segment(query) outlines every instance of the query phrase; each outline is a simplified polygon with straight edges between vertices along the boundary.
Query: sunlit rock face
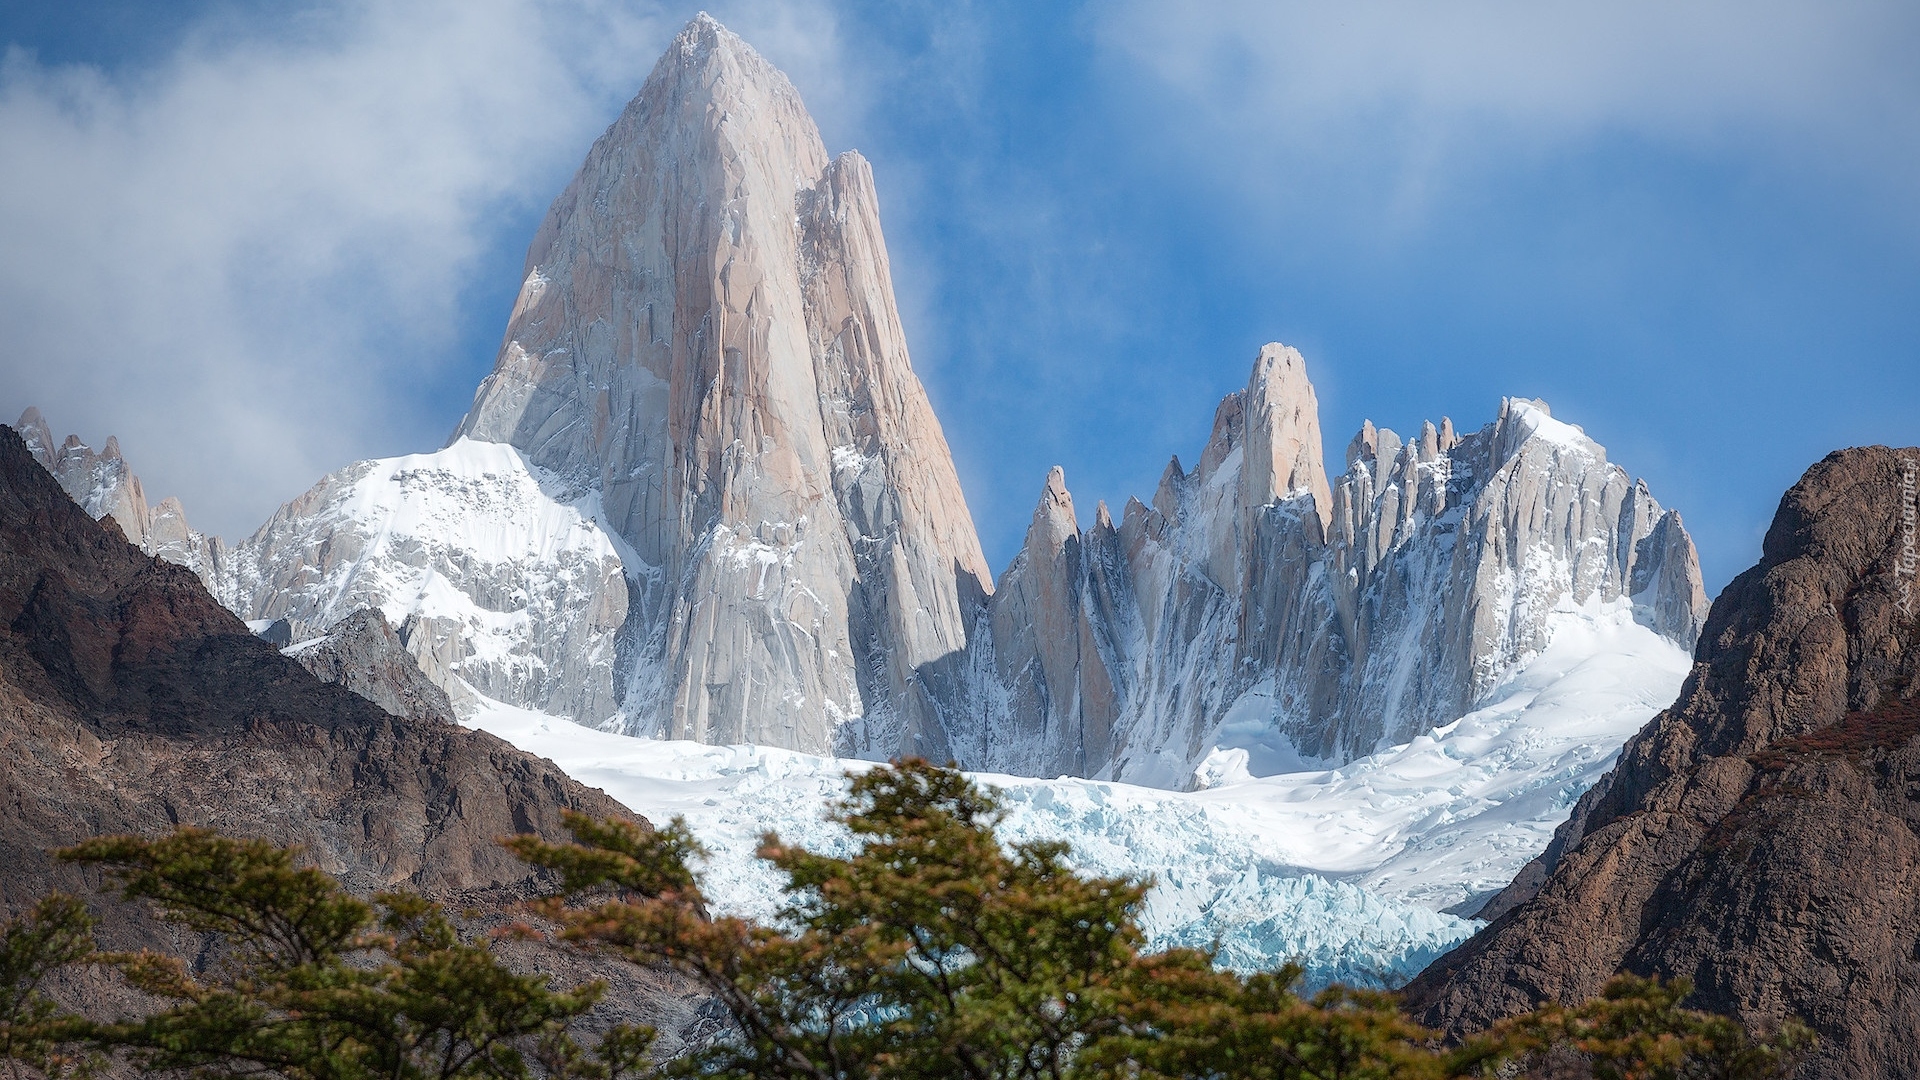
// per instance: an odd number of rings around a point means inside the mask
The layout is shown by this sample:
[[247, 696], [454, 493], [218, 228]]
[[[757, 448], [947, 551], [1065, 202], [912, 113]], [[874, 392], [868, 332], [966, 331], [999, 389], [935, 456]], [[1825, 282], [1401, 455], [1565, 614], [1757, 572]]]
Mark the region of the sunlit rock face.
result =
[[629, 596], [614, 679], [626, 732], [859, 754], [947, 756], [946, 740], [917, 669], [964, 648], [968, 606], [987, 591], [988, 573], [942, 432], [910, 364], [894, 300], [870, 168], [855, 152], [831, 158], [788, 79], [732, 34], [704, 15], [690, 23], [551, 209], [528, 254], [526, 277], [494, 371], [481, 386], [459, 435], [513, 445], [553, 478], [563, 502], [591, 494], [624, 562]]
[[38, 408], [28, 407], [14, 425], [35, 460], [52, 474], [67, 494], [96, 520], [111, 519], [126, 539], [144, 552], [190, 568], [211, 586], [228, 551], [218, 537], [209, 537], [192, 529], [178, 499], [170, 497], [150, 508], [141, 481], [123, 455], [116, 437], [109, 436], [98, 453], [73, 434], [56, 443], [47, 421]]
[[977, 768], [1044, 775], [1067, 772], [1182, 787], [1216, 747], [1247, 747], [1269, 770], [1348, 761], [1447, 724], [1472, 710], [1547, 647], [1557, 611], [1628, 606], [1639, 622], [1690, 648], [1707, 611], [1697, 559], [1682, 524], [1577, 428], [1553, 419], [1544, 403], [1507, 399], [1492, 424], [1461, 438], [1447, 419], [1407, 439], [1368, 423], [1348, 446], [1345, 473], [1329, 484], [1322, 464], [1316, 399], [1297, 351], [1269, 344], [1256, 360], [1247, 388], [1223, 400], [1210, 438], [1192, 471], [1170, 462], [1151, 505], [1131, 500], [1117, 530], [1102, 508], [1091, 528], [1081, 530], [1061, 472], [1051, 474], [1027, 541], [982, 614], [967, 679], [953, 703], [954, 746]]

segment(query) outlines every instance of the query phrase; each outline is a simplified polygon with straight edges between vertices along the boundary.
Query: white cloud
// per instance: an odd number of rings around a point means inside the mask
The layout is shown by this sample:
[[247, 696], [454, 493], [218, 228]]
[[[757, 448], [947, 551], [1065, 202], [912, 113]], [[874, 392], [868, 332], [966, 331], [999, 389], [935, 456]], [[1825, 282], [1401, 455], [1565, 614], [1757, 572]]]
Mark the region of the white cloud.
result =
[[1911, 60], [1920, 41], [1920, 9], [1902, 0], [1618, 0], [1612, 3], [1541, 3], [1524, 0], [1363, 0], [1339, 4], [1221, 0], [1177, 4], [1132, 0], [1105, 9], [1094, 28], [1098, 41], [1123, 67], [1144, 72], [1184, 115], [1192, 147], [1217, 149], [1250, 187], [1275, 188], [1277, 178], [1310, 158], [1369, 156], [1399, 171], [1398, 184], [1417, 191], [1457, 166], [1511, 167], [1516, 153], [1553, 152], [1602, 136], [1645, 138], [1714, 153], [1763, 147], [1772, 161], [1848, 172], [1884, 193], [1904, 198], [1920, 169], [1920, 67]]
[[[47, 65], [12, 49], [0, 75], [0, 321], [8, 345], [0, 365], [0, 423], [31, 402], [92, 441], [116, 432], [153, 496], [181, 494], [195, 522], [231, 536], [245, 533], [321, 474], [358, 457], [431, 447], [454, 421], [450, 402], [422, 400], [454, 361], [459, 295], [492, 243], [518, 248], [528, 237], [497, 235], [503, 211], [542, 206], [564, 183], [594, 137], [638, 88], [670, 36], [693, 10], [595, 0], [344, 0], [288, 24], [208, 25], [164, 61], [135, 73]], [[753, 3], [740, 16], [760, 31], [770, 56], [818, 79], [834, 104], [832, 23], [783, 5]]]

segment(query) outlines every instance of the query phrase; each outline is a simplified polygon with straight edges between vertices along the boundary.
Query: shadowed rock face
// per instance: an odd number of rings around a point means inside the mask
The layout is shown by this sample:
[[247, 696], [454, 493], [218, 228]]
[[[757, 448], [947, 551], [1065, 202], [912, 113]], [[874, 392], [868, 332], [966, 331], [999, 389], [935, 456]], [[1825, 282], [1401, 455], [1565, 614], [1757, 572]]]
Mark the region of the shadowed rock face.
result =
[[1908, 558], [1920, 449], [1871, 448], [1837, 452], [1816, 465], [1783, 498], [1757, 566], [1736, 578], [1715, 602], [1680, 700], [1629, 742], [1614, 773], [1502, 905], [1507, 909], [1484, 931], [1431, 967], [1408, 990], [1420, 1018], [1453, 1031], [1471, 1030], [1545, 1000], [1571, 1002], [1592, 996], [1617, 971], [1689, 977], [1698, 987], [1692, 1005], [1733, 1014], [1759, 1028], [1798, 1014], [1819, 1032], [1823, 1044], [1804, 1075], [1826, 1077], [1905, 1077], [1920, 1070], [1920, 796], [1920, 661]]
[[13, 911], [53, 886], [79, 887], [77, 874], [52, 862], [47, 850], [102, 833], [158, 834], [178, 825], [199, 825], [306, 846], [319, 864], [360, 889], [407, 885], [444, 898], [514, 895], [532, 887], [531, 872], [493, 843], [497, 837], [531, 831], [562, 837], [561, 810], [630, 817], [617, 803], [566, 778], [557, 768], [489, 736], [447, 724], [401, 721], [341, 686], [324, 683], [253, 635], [184, 568], [144, 555], [72, 502], [11, 429], [0, 429], [0, 804], [7, 808], [8, 827], [0, 832], [0, 902]]
[[456, 723], [455, 712], [446, 692], [432, 682], [379, 611], [365, 608], [330, 627], [326, 636], [287, 651], [301, 665], [323, 681], [340, 684], [371, 701], [393, 716], [423, 722]]

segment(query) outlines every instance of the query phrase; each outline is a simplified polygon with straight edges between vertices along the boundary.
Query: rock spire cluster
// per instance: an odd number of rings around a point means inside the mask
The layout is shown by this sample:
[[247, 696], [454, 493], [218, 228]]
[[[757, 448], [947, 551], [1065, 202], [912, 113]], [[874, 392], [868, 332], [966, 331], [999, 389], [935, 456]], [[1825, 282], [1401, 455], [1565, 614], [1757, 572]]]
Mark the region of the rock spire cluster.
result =
[[1577, 428], [1552, 418], [1544, 402], [1508, 399], [1492, 424], [1461, 437], [1447, 418], [1408, 439], [1367, 422], [1349, 445], [1344, 475], [1326, 481], [1314, 393], [1298, 352], [1271, 344], [1257, 356], [1247, 387], [1221, 401], [1210, 438], [1191, 472], [1172, 460], [1150, 505], [1132, 499], [1117, 527], [1104, 515], [1082, 531], [1060, 470], [1051, 473], [1027, 540], [980, 617], [965, 681], [953, 700], [948, 726], [964, 762], [997, 772], [1062, 771], [1180, 787], [1212, 749], [1241, 739], [1296, 759], [1344, 763], [1463, 716], [1543, 649], [1566, 611], [1625, 605], [1647, 627], [1690, 648], [1708, 609], [1695, 552], [1682, 524]]
[[191, 528], [179, 499], [170, 496], [153, 507], [148, 504], [141, 481], [123, 457], [116, 437], [109, 436], [98, 453], [72, 434], [57, 443], [39, 408], [28, 407], [14, 425], [32, 456], [55, 477], [67, 494], [95, 519], [111, 519], [126, 539], [144, 552], [190, 568], [209, 581], [217, 575], [226, 557], [226, 548], [218, 537], [205, 536]]
[[1226, 396], [1192, 469], [1173, 459], [1152, 499], [1081, 517], [1060, 469], [1048, 474], [1022, 550], [993, 583], [940, 425], [912, 368], [896, 306], [871, 169], [856, 152], [830, 157], [791, 83], [741, 40], [704, 14], [687, 25], [547, 214], [532, 244], [497, 361], [446, 449], [353, 465], [327, 477], [230, 552], [190, 531], [174, 503], [150, 512], [119, 455], [29, 442], [91, 512], [112, 515], [137, 542], [197, 569], [222, 601], [251, 621], [285, 620], [296, 642], [371, 607], [462, 714], [491, 699], [633, 734], [884, 758], [910, 753], [1018, 774], [1080, 774], [1186, 787], [1217, 746], [1249, 746], [1289, 760], [1347, 761], [1459, 718], [1543, 649], [1565, 611], [1624, 605], [1660, 635], [1691, 645], [1707, 609], [1693, 547], [1678, 517], [1541, 402], [1505, 400], [1492, 424], [1461, 435], [1446, 418], [1407, 438], [1369, 423], [1350, 441], [1341, 474], [1329, 477], [1315, 391], [1300, 352], [1275, 343], [1258, 350], [1245, 388]]

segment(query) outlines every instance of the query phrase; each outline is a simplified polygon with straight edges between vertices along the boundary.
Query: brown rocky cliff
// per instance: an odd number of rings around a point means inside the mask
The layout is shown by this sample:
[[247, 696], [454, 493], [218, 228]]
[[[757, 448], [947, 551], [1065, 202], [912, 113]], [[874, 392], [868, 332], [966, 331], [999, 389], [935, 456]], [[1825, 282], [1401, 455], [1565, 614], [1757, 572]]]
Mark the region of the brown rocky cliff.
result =
[[1509, 911], [1410, 985], [1408, 999], [1421, 1020], [1459, 1033], [1548, 1000], [1571, 1002], [1590, 997], [1618, 970], [1694, 980], [1692, 1006], [1733, 1014], [1757, 1029], [1800, 1015], [1823, 1040], [1802, 1074], [1811, 1077], [1920, 1076], [1920, 784], [1920, 644], [1903, 589], [1913, 582], [1901, 559], [1914, 504], [1916, 449], [1873, 448], [1837, 452], [1813, 467], [1783, 498], [1758, 565], [1735, 579], [1714, 604], [1680, 700], [1626, 745], [1619, 765], [1532, 895], [1508, 896]]
[[360, 888], [410, 886], [446, 899], [523, 893], [533, 885], [529, 870], [497, 847], [496, 838], [526, 831], [563, 837], [562, 810], [630, 817], [605, 794], [570, 781], [555, 765], [453, 724], [402, 722], [343, 687], [322, 682], [257, 637], [209, 596], [192, 572], [141, 553], [72, 502], [12, 429], [0, 428], [0, 802], [8, 823], [0, 832], [0, 906], [13, 911], [52, 887], [80, 886], [76, 873], [53, 862], [47, 851], [103, 832], [161, 833], [177, 825], [199, 825], [306, 846], [318, 863]]

